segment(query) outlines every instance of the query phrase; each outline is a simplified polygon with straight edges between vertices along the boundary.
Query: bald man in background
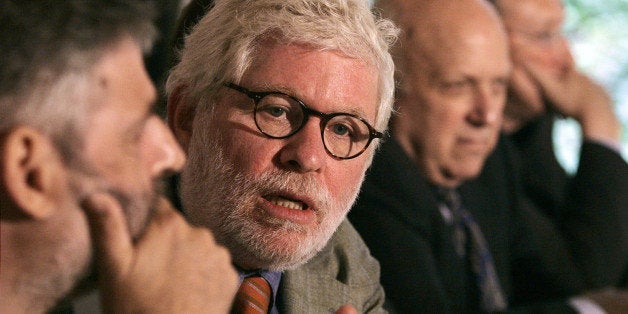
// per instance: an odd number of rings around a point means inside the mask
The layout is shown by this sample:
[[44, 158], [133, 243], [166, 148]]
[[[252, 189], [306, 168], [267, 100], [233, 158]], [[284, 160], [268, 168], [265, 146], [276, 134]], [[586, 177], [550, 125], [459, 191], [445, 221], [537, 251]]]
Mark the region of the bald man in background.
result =
[[[395, 310], [404, 313], [427, 312], [449, 313], [519, 311], [573, 312], [576, 306], [602, 303], [602, 296], [616, 305], [626, 296], [614, 291], [597, 293], [590, 298], [574, 297], [588, 289], [570, 246], [579, 247], [577, 241], [564, 234], [545, 216], [538, 211], [522, 192], [517, 157], [509, 143], [500, 136], [511, 66], [506, 33], [496, 12], [487, 2], [475, 0], [417, 1], [376, 1], [376, 9], [399, 25], [403, 31], [393, 53], [398, 71], [397, 103], [398, 113], [390, 122], [391, 138], [383, 143], [366, 178], [361, 194], [349, 216], [382, 267], [382, 283]], [[614, 229], [613, 221], [609, 219], [608, 227]]]

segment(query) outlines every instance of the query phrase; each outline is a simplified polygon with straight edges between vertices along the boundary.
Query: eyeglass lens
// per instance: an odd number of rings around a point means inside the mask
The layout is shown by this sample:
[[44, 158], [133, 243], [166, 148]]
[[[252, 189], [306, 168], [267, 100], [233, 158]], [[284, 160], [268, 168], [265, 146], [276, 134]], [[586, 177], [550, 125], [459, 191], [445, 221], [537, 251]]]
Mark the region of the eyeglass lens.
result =
[[322, 117], [322, 132], [323, 142], [327, 150], [333, 155], [340, 158], [350, 158], [359, 155], [369, 143], [370, 137], [370, 130], [366, 123], [356, 117], [346, 114], [333, 114], [326, 117], [315, 111], [306, 108], [297, 100], [287, 95], [278, 93], [270, 93], [259, 99], [255, 109], [255, 121], [259, 129], [268, 136], [279, 138], [287, 137], [299, 131], [307, 119], [308, 115], [314, 114]]

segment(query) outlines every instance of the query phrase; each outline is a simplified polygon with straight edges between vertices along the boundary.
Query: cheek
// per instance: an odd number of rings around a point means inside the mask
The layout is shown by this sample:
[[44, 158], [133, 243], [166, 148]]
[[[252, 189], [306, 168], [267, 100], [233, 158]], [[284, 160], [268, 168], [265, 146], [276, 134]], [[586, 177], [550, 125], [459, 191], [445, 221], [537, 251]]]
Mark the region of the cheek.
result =
[[273, 164], [273, 159], [280, 148], [282, 141], [268, 138], [259, 132], [250, 113], [243, 113], [235, 110], [231, 111], [223, 111], [219, 110], [214, 121], [221, 121], [214, 124], [213, 131], [211, 136], [217, 138], [219, 144], [226, 155], [227, 160], [232, 161], [234, 166], [242, 170], [251, 175], [258, 175], [269, 169]]
[[264, 172], [273, 165], [273, 159], [277, 154], [281, 140], [268, 139], [256, 134], [246, 131], [236, 130], [228, 134], [223, 137], [224, 142], [222, 144], [225, 149], [228, 159], [233, 160], [234, 165], [239, 169], [244, 169], [248, 173], [254, 175], [258, 175]]
[[112, 174], [111, 181], [121, 187], [126, 191], [131, 191], [136, 190], [140, 187], [150, 186], [152, 181], [149, 174], [150, 172], [152, 163], [148, 161], [148, 156], [144, 156], [148, 153], [144, 151], [144, 147], [140, 146], [141, 147], [130, 147], [125, 155], [122, 156], [114, 163], [118, 165], [118, 170], [114, 172], [109, 172]]
[[460, 123], [459, 121], [464, 121], [464, 115], [456, 108], [464, 108], [459, 105], [451, 105], [437, 97], [428, 97], [430, 98], [420, 99], [421, 103], [416, 105], [412, 113], [411, 122], [413, 126], [415, 141], [419, 142], [418, 144], [425, 147], [426, 154], [433, 155], [443, 151], [449, 146]]
[[466, 132], [466, 117], [467, 113], [465, 104], [461, 103], [450, 106], [442, 106], [434, 113], [431, 124], [433, 131], [429, 140], [436, 149], [439, 154], [444, 155], [448, 155], [456, 150], [456, 140], [458, 136]]
[[142, 175], [149, 172], [150, 165], [141, 160], [142, 152], [135, 148], [132, 155], [129, 150], [117, 150], [112, 148], [107, 152], [103, 153], [103, 156], [96, 162], [92, 164], [100, 177], [109, 185], [113, 188], [119, 189], [125, 191], [132, 191], [138, 189], [138, 187], [144, 187], [151, 184], [151, 180], [149, 176]]
[[423, 120], [427, 128], [433, 130], [430, 132], [438, 137], [447, 137], [457, 132], [456, 131], [464, 124], [466, 112], [465, 112], [467, 105], [461, 102], [456, 102], [455, 100], [441, 101], [439, 103], [435, 103], [431, 106], [429, 111], [425, 112]]
[[327, 186], [333, 198], [343, 202], [348, 201], [350, 197], [354, 197], [361, 184], [366, 170], [366, 157], [360, 156], [358, 160], [334, 161], [332, 166], [328, 164], [325, 177], [326, 182], [322, 182], [322, 186]]

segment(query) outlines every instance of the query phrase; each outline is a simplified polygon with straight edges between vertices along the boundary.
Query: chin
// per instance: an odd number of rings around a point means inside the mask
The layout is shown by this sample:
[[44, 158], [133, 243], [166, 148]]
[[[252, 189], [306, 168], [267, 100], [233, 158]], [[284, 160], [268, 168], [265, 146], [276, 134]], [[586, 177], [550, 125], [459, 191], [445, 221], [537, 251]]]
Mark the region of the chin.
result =
[[479, 176], [482, 170], [484, 164], [484, 160], [480, 161], [482, 162], [467, 163], [459, 167], [444, 168], [440, 171], [440, 175], [442, 183], [436, 183], [444, 186], [454, 188], [460, 185], [469, 180], [474, 179]]
[[241, 223], [237, 229], [230, 228], [225, 243], [232, 253], [232, 258], [236, 264], [247, 269], [264, 269], [274, 271], [281, 271], [295, 268], [305, 263], [317, 254], [325, 246], [335, 230], [342, 220], [342, 217], [334, 217], [330, 219], [324, 219], [322, 223], [314, 227], [306, 227], [293, 224], [289, 222], [283, 222], [274, 226], [260, 225], [253, 223]]
[[484, 164], [484, 160], [480, 161], [482, 162], [478, 162], [465, 168], [460, 171], [459, 178], [463, 182], [477, 178], [480, 174], [483, 168]]

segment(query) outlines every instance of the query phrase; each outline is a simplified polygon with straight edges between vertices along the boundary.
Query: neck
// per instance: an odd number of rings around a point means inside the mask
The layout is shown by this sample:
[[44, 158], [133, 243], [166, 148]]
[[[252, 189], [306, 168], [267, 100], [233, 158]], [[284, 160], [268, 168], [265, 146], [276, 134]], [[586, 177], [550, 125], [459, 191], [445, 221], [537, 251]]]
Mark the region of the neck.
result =
[[57, 301], [55, 291], [51, 291], [50, 286], [45, 284], [47, 278], [42, 278], [36, 270], [38, 267], [33, 265], [32, 261], [28, 262], [24, 255], [29, 254], [16, 246], [14, 240], [10, 232], [11, 226], [3, 223], [0, 250], [0, 313], [45, 313], [53, 307]]
[[47, 306], [41, 302], [41, 298], [37, 298], [25, 291], [20, 291], [19, 284], [20, 283], [6, 282], [8, 275], [3, 268], [2, 273], [2, 279], [0, 283], [0, 313], [45, 313], [52, 306]]

